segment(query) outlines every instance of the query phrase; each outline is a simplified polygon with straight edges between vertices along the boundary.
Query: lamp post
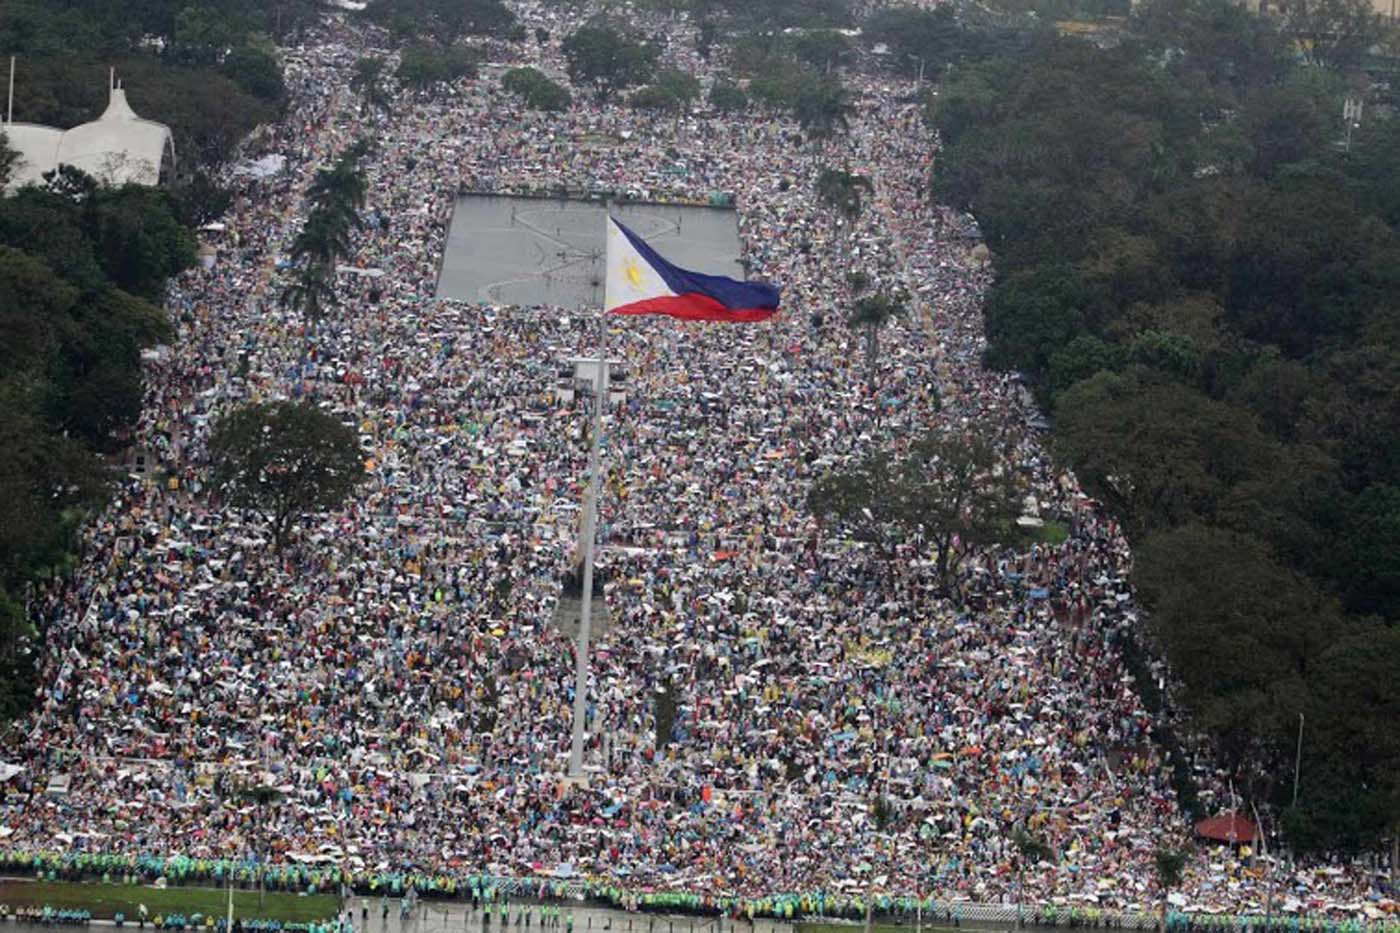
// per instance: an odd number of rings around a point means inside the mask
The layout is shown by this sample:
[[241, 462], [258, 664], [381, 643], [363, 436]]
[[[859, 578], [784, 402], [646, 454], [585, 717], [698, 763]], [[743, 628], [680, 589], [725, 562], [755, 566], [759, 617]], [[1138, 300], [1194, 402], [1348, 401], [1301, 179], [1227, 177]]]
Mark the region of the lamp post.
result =
[[568, 776], [572, 779], [581, 779], [582, 773], [590, 657], [589, 648], [592, 606], [597, 503], [599, 490], [600, 454], [603, 414], [609, 389], [608, 370], [620, 361], [596, 357], [572, 359], [575, 384], [583, 381], [581, 377], [590, 369], [594, 400], [589, 461], [589, 481], [584, 500], [581, 535], [583, 548], [583, 573], [577, 653], [576, 676], [572, 735]]

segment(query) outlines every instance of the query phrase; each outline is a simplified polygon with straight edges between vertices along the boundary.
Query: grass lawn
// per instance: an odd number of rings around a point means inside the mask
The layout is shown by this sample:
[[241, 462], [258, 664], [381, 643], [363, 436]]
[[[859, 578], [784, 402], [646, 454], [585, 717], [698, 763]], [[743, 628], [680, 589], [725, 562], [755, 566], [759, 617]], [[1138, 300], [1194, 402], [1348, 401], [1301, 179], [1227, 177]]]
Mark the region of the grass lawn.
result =
[[[227, 890], [218, 888], [172, 887], [163, 889], [147, 886], [54, 882], [0, 881], [0, 901], [13, 909], [21, 905], [89, 910], [94, 918], [111, 919], [116, 912], [122, 912], [129, 922], [139, 918], [139, 904], [146, 904], [150, 918], [171, 913], [227, 916]], [[235, 917], [271, 919], [287, 922], [310, 922], [333, 917], [337, 913], [338, 899], [332, 895], [301, 895], [267, 892], [265, 907], [258, 908], [258, 892], [234, 890]]]

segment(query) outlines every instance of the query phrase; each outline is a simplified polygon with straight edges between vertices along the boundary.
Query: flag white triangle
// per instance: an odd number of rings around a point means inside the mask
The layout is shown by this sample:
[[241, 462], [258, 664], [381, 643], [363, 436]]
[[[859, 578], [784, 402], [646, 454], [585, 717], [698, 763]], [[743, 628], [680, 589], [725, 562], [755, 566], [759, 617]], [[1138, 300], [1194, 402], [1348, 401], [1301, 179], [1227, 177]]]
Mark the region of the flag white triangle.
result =
[[608, 311], [636, 302], [659, 297], [668, 297], [676, 295], [656, 270], [641, 254], [614, 220], [607, 217], [605, 301], [604, 310]]

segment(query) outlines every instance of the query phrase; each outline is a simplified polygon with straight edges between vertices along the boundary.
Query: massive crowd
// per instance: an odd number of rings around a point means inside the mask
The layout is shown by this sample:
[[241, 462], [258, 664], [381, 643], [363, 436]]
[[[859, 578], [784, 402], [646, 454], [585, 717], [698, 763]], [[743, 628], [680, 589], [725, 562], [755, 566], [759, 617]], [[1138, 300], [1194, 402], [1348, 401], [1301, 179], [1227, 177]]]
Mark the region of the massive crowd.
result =
[[[971, 222], [920, 197], [935, 155], [908, 84], [887, 77], [849, 76], [857, 106], [848, 134], [824, 145], [804, 141], [794, 124], [766, 112], [663, 120], [579, 93], [567, 114], [523, 113], [489, 73], [430, 99], [400, 91], [386, 114], [364, 107], [347, 88], [351, 64], [387, 38], [338, 22], [287, 58], [293, 110], [256, 145], [288, 157], [280, 176], [242, 179], [214, 265], [182, 276], [168, 299], [179, 336], [150, 360], [148, 400], [136, 441], [149, 460], [86, 532], [83, 570], [72, 585], [38, 594], [31, 611], [49, 625], [39, 710], [5, 737], [0, 756], [23, 767], [2, 789], [0, 849], [219, 857], [254, 854], [268, 838], [275, 862], [324, 858], [351, 870], [585, 875], [633, 888], [735, 893], [891, 891], [952, 901], [1004, 902], [1017, 896], [1012, 828], [1026, 825], [1055, 852], [1023, 875], [1028, 901], [1113, 908], [1153, 904], [1153, 849], [1190, 835], [1119, 646], [1135, 619], [1122, 538], [1045, 456], [1018, 383], [981, 367], [980, 299], [988, 278], [965, 236]], [[664, 319], [599, 320], [579, 309], [443, 302], [432, 295], [457, 191], [548, 189], [560, 186], [631, 189], [661, 201], [732, 192], [751, 272], [784, 286], [784, 312], [763, 326], [696, 326]], [[992, 431], [1038, 512], [1071, 527], [1067, 542], [980, 555], [961, 568], [963, 602], [941, 596], [932, 563], [908, 552], [892, 563], [815, 524], [803, 505], [812, 478], [882, 444], [898, 445], [924, 430]], [[212, 419], [245, 400], [307, 398], [359, 425], [370, 479], [346, 509], [309, 520], [279, 557], [256, 520], [228, 510], [206, 485], [204, 446]], [[583, 405], [558, 391], [559, 360], [599, 347], [627, 363], [626, 398], [607, 416], [601, 548], [611, 623], [595, 641], [586, 787], [566, 785], [574, 645], [553, 623], [560, 576], [574, 561], [575, 514], [586, 472]], [[341, 276], [341, 303], [321, 325], [278, 305], [278, 262], [298, 227], [308, 173], [360, 134], [372, 138], [368, 226], [356, 239], [357, 264], [384, 277]], [[1226, 848], [1193, 858], [1180, 896], [1189, 906], [1242, 912], [1263, 906], [1267, 864]], [[1280, 871], [1279, 902], [1295, 910], [1384, 910], [1376, 877], [1352, 865]], [[889, 324], [874, 379], [844, 318], [851, 269], [914, 295], [913, 314]], [[580, 11], [519, 3], [528, 38], [509, 47], [514, 61], [562, 74], [559, 39]], [[834, 164], [870, 177], [875, 194], [855, 222], [834, 223], [813, 192], [819, 171]], [[723, 61], [701, 62], [685, 25], [669, 22], [667, 60], [710, 78]], [[288, 796], [260, 809], [235, 790], [268, 775]], [[655, 713], [662, 693], [679, 699], [669, 742], [658, 750]], [[877, 792], [894, 799], [894, 822], [878, 833], [868, 803]], [[71, 776], [64, 795], [43, 792], [56, 774]]]

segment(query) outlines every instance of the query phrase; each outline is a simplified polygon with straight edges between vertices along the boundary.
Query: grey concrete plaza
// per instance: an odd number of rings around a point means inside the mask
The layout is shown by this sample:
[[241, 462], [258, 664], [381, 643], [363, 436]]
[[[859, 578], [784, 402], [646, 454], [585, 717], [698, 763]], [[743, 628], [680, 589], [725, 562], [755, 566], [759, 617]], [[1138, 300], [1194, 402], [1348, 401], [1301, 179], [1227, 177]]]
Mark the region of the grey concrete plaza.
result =
[[[606, 210], [600, 202], [478, 195], [459, 198], [448, 233], [436, 294], [440, 298], [529, 306], [546, 304], [570, 309], [602, 306]], [[736, 215], [731, 209], [673, 205], [616, 204], [611, 212], [674, 264], [700, 272], [743, 278]]]

